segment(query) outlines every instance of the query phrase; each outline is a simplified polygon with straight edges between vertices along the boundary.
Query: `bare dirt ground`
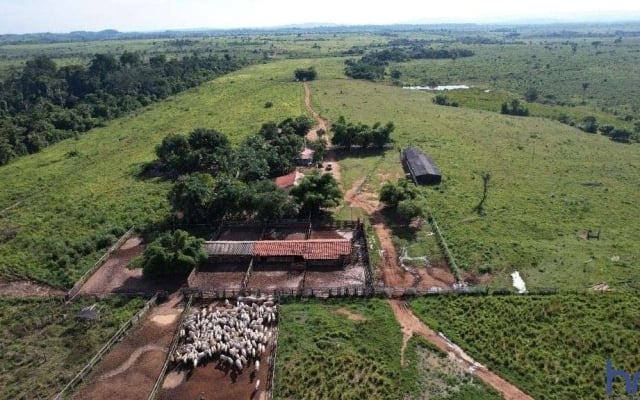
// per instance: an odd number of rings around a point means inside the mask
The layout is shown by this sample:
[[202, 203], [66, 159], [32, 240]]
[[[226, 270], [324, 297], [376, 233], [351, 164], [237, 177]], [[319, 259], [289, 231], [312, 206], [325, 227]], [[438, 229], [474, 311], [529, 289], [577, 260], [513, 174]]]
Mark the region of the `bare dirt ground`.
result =
[[133, 259], [144, 251], [144, 245], [140, 236], [134, 236], [126, 241], [118, 250], [114, 252], [111, 256], [82, 287], [79, 292], [79, 295], [103, 295], [113, 293], [140, 293], [153, 294], [159, 290], [166, 290], [170, 292], [174, 291], [180, 286], [181, 282], [149, 280], [144, 277], [141, 269], [129, 269], [128, 267]]
[[66, 294], [63, 290], [26, 280], [12, 281], [5, 281], [0, 278], [0, 296], [23, 297], [57, 296], [63, 296]]
[[404, 351], [409, 338], [414, 334], [419, 335], [449, 355], [449, 357], [466, 366], [467, 370], [472, 373], [499, 392], [507, 400], [533, 400], [533, 398], [516, 387], [489, 370], [484, 366], [475, 361], [457, 346], [442, 337], [419, 320], [403, 302], [396, 300], [388, 300], [396, 318], [402, 327], [403, 335], [403, 346], [401, 356], [404, 364]]
[[298, 288], [302, 287], [304, 275], [303, 272], [289, 271], [285, 269], [262, 266], [254, 266], [254, 269], [248, 281], [248, 287], [253, 288], [269, 289], [284, 288]]
[[235, 270], [200, 270], [195, 276], [193, 280], [192, 285], [206, 291], [226, 288], [235, 289], [239, 289], [245, 276], [248, 267], [244, 266], [243, 270], [239, 267]]
[[173, 295], [170, 300], [152, 309], [147, 316], [118, 343], [113, 348], [98, 365], [88, 381], [77, 391], [73, 398], [79, 400], [90, 399], [94, 400], [101, 399], [147, 399], [152, 388], [161, 370], [182, 309], [177, 296]]
[[304, 285], [305, 288], [318, 288], [322, 287], [326, 288], [346, 286], [361, 286], [365, 285], [365, 268], [361, 265], [350, 265], [342, 269], [329, 270], [325, 269], [309, 269], [305, 272]]
[[347, 319], [357, 321], [365, 321], [368, 319], [361, 314], [353, 312], [344, 308], [338, 308], [337, 313], [346, 317]]

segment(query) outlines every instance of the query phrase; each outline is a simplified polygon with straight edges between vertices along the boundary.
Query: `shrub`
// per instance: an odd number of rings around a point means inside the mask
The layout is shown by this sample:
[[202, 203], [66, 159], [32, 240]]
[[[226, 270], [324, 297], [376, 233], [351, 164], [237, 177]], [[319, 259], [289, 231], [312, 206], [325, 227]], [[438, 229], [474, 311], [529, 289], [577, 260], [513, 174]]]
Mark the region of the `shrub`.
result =
[[137, 262], [143, 269], [144, 276], [166, 276], [186, 274], [206, 260], [207, 256], [203, 247], [204, 240], [189, 235], [186, 231], [181, 230], [177, 230], [173, 232], [166, 232], [159, 237], [150, 244], [142, 255], [141, 260]]

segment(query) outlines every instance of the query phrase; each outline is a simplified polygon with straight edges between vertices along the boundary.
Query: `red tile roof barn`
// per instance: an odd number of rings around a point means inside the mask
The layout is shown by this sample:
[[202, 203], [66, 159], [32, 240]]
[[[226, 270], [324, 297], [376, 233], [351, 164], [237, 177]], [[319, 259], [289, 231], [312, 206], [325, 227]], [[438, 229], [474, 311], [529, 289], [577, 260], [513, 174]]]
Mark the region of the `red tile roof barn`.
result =
[[219, 242], [213, 241], [205, 242], [205, 249], [210, 256], [229, 255], [249, 255], [261, 257], [294, 256], [301, 256], [306, 260], [327, 260], [338, 259], [342, 256], [348, 256], [351, 252], [351, 242], [346, 239], [311, 239], [309, 240], [268, 240], [252, 242]]
[[295, 171], [289, 174], [275, 178], [275, 184], [281, 189], [286, 189], [293, 186], [296, 186], [299, 182], [305, 175], [297, 171]]

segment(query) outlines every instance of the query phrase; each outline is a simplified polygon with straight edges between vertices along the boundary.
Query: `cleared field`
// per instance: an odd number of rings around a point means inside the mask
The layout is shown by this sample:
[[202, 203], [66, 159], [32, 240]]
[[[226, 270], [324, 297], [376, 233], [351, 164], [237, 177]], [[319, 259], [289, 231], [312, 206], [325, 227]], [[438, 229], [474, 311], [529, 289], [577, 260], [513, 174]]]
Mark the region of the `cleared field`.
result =
[[401, 364], [402, 333], [387, 303], [377, 299], [359, 301], [335, 300], [282, 305], [279, 324], [279, 335], [274, 394], [275, 399], [305, 398], [330, 399], [493, 399], [500, 398], [496, 394], [458, 370], [422, 340], [412, 339], [405, 351], [406, 365]]
[[[537, 399], [602, 399], [607, 397], [605, 390], [606, 360], [611, 359], [615, 368], [634, 372], [640, 364], [640, 357], [637, 352], [628, 351], [636, 346], [638, 323], [637, 311], [640, 301], [635, 293], [588, 293], [582, 294], [543, 296], [496, 296], [482, 297], [460, 296], [440, 296], [412, 301], [411, 306], [415, 313], [434, 329], [441, 331], [478, 361], [486, 365]], [[622, 379], [615, 379], [614, 383], [615, 395], [624, 397], [625, 389]]]
[[[28, 276], [56, 285], [68, 287], [95, 262], [114, 237], [132, 225], [141, 225], [160, 220], [166, 216], [169, 208], [166, 196], [170, 182], [136, 177], [141, 165], [154, 158], [154, 147], [168, 133], [187, 132], [199, 127], [213, 128], [225, 133], [235, 142], [258, 130], [263, 122], [304, 114], [303, 87], [291, 81], [293, 70], [305, 61], [288, 61], [251, 67], [223, 77], [142, 110], [138, 114], [112, 121], [107, 127], [92, 130], [77, 140], [67, 140], [36, 154], [21, 158], [0, 169], [0, 179], [3, 189], [0, 195], [0, 232], [15, 232], [15, 235], [3, 236], [0, 248], [0, 274], [8, 278]], [[263, 108], [266, 101], [272, 101], [273, 107]], [[77, 157], [68, 155], [77, 150]]]
[[[586, 134], [577, 129], [547, 119], [503, 116], [492, 112], [437, 106], [432, 103], [433, 93], [418, 93], [376, 83], [341, 79], [312, 81], [314, 107], [331, 120], [343, 115], [349, 120], [368, 123], [394, 121], [396, 146], [418, 146], [433, 157], [443, 173], [443, 183], [435, 188], [423, 188], [425, 195], [459, 264], [469, 271], [480, 270], [495, 274], [493, 285], [510, 286], [509, 272], [519, 270], [529, 286], [587, 287], [604, 280], [614, 286], [633, 284], [640, 279], [640, 270], [631, 267], [640, 260], [640, 248], [635, 245], [636, 227], [640, 222], [632, 199], [640, 186], [639, 146], [616, 143], [603, 136]], [[343, 181], [346, 188], [366, 175], [364, 191], [377, 192], [382, 181], [391, 176], [403, 176], [397, 148], [382, 154], [341, 158]], [[395, 231], [399, 242], [409, 246], [409, 254], [416, 257], [432, 247], [429, 237], [423, 234], [407, 235], [407, 230]], [[481, 171], [490, 171], [491, 177], [484, 217], [473, 210], [482, 197]], [[579, 237], [580, 232], [589, 229], [602, 231], [600, 240], [585, 240]], [[335, 69], [340, 61], [335, 59]]]
[[[0, 323], [2, 330], [0, 341], [0, 397], [6, 399], [16, 399], [51, 398], [67, 384], [102, 346], [118, 329], [126, 321], [143, 306], [145, 299], [126, 299], [113, 297], [108, 299], [99, 300], [88, 298], [78, 300], [66, 307], [61, 299], [33, 298], [0, 298]], [[80, 322], [75, 319], [75, 315], [83, 308], [95, 304], [100, 312], [100, 320], [95, 322]]]

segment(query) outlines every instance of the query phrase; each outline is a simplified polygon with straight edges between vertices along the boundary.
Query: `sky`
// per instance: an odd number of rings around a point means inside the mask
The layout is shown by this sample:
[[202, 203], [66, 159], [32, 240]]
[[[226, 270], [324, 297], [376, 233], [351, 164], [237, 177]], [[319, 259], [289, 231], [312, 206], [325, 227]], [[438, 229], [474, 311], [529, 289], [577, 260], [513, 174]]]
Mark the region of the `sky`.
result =
[[0, 0], [0, 33], [67, 32], [79, 30], [96, 31], [107, 29], [115, 29], [121, 31], [147, 31], [172, 29], [268, 27], [286, 25], [312, 23], [327, 23], [351, 25], [371, 24], [477, 22], [503, 22], [515, 19], [522, 20], [577, 20], [585, 18], [593, 21], [601, 18], [609, 20], [634, 18], [640, 21], [640, 0], [547, 0], [525, 1], [503, 0], [404, 0], [380, 1], [322, 0], [309, 2], [288, 0], [65, 0]]

